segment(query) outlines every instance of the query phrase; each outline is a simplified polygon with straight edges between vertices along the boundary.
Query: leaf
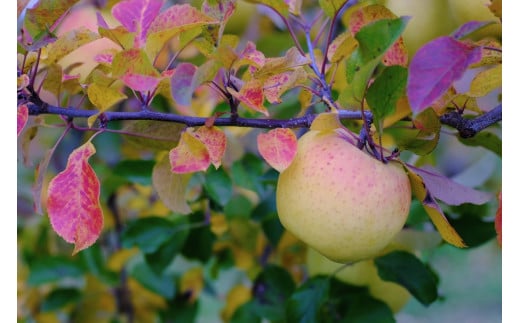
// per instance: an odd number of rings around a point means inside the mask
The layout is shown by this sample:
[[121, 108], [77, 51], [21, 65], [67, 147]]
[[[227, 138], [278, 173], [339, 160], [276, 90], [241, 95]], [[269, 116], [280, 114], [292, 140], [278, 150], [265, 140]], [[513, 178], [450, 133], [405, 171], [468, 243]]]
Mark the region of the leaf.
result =
[[197, 70], [196, 66], [190, 63], [180, 63], [176, 68], [170, 80], [171, 92], [174, 99], [176, 103], [185, 106], [191, 106], [192, 96], [194, 89], [192, 86], [192, 82], [195, 74]]
[[82, 46], [100, 38], [98, 34], [93, 32], [84, 26], [81, 26], [76, 29], [70, 31], [58, 37], [56, 41], [47, 47], [48, 56], [42, 61], [49, 65], [57, 63], [59, 60], [72, 52]]
[[127, 96], [118, 90], [111, 87], [107, 87], [96, 83], [93, 83], [88, 86], [87, 93], [90, 102], [102, 112], [107, 110], [116, 104], [127, 98]]
[[188, 302], [192, 303], [197, 300], [201, 292], [204, 287], [204, 274], [201, 267], [194, 267], [189, 269], [182, 274], [180, 281], [179, 292], [184, 295], [188, 295]]
[[294, 71], [286, 72], [280, 74], [274, 75], [267, 79], [264, 84], [264, 94], [267, 100], [271, 103], [281, 103], [282, 101], [280, 97], [283, 93], [290, 89], [294, 88], [296, 84], [302, 83], [308, 80], [308, 76], [302, 67], [297, 67]]
[[492, 194], [485, 192], [478, 191], [460, 184], [450, 179], [439, 173], [431, 167], [427, 166], [420, 168], [408, 166], [410, 168], [418, 175], [422, 178], [423, 182], [433, 197], [440, 200], [449, 205], [460, 205], [464, 203], [469, 203], [481, 205], [488, 202], [493, 198]]
[[270, 7], [276, 11], [283, 16], [288, 16], [289, 12], [289, 7], [285, 0], [246, 0], [244, 1], [256, 4], [261, 4]]
[[139, 148], [161, 150], [170, 150], [179, 143], [181, 134], [185, 127], [184, 125], [165, 121], [143, 120], [139, 120], [135, 121], [130, 121], [124, 128], [124, 133], [131, 134], [124, 137]]
[[403, 251], [393, 251], [383, 256], [375, 258], [374, 261], [377, 267], [379, 276], [384, 280], [395, 282], [403, 286], [422, 304], [426, 306], [432, 303], [438, 298], [437, 285], [437, 280], [435, 274], [413, 254]]
[[338, 112], [322, 112], [316, 117], [311, 124], [310, 130], [319, 131], [334, 130], [343, 127], [340, 121]]
[[502, 86], [502, 63], [492, 68], [479, 72], [471, 82], [469, 91], [466, 95], [473, 97], [482, 97], [488, 94], [492, 91]]
[[325, 14], [331, 18], [335, 15], [344, 4], [346, 0], [319, 0], [319, 5], [321, 8], [325, 13]]
[[62, 256], [47, 256], [34, 259], [31, 264], [31, 270], [27, 282], [30, 285], [35, 286], [57, 282], [64, 279], [71, 278], [79, 278], [85, 274], [84, 269], [76, 259], [67, 258]]
[[25, 14], [24, 25], [31, 36], [35, 37], [43, 30], [48, 30], [53, 31], [57, 23], [62, 20], [64, 16], [74, 4], [78, 3], [78, 0], [39, 0], [33, 8], [27, 9]]
[[266, 107], [263, 105], [264, 99], [263, 83], [260, 80], [254, 79], [247, 82], [242, 86], [238, 92], [234, 89], [228, 86], [227, 89], [231, 95], [241, 102], [246, 106], [254, 111], [260, 112], [266, 116], [269, 116], [269, 113]]
[[150, 61], [146, 53], [141, 49], [129, 49], [118, 52], [114, 57], [112, 63], [112, 71], [113, 77], [120, 78], [129, 87], [137, 91], [151, 91], [155, 89], [161, 79], [161, 75], [159, 73]]
[[283, 128], [276, 128], [264, 133], [259, 133], [257, 137], [257, 144], [260, 155], [266, 160], [268, 164], [279, 172], [283, 171], [290, 165], [296, 154], [297, 146], [297, 137], [291, 129]]
[[112, 8], [112, 14], [129, 32], [136, 32], [136, 36], [134, 42], [134, 46], [138, 48], [143, 46], [146, 40], [147, 32], [152, 22], [159, 13], [164, 1], [158, 0], [125, 0], [115, 4]]
[[458, 27], [455, 31], [451, 33], [451, 36], [455, 39], [462, 39], [483, 28], [496, 23], [495, 21], [469, 21]]
[[452, 226], [450, 224], [444, 215], [443, 211], [431, 195], [428, 189], [420, 176], [413, 172], [409, 165], [405, 165], [414, 196], [421, 202], [423, 207], [443, 239], [453, 245], [461, 248], [466, 246], [462, 239]]
[[491, 12], [497, 17], [501, 20], [502, 20], [502, 0], [491, 0], [489, 5], [488, 6]]
[[209, 127], [205, 126], [201, 126], [196, 130], [195, 135], [205, 146], [209, 154], [210, 160], [214, 167], [218, 169], [221, 165], [222, 159], [226, 150], [226, 136], [224, 132], [220, 129], [213, 126]]
[[172, 172], [179, 174], [203, 171], [209, 167], [211, 161], [209, 153], [206, 147], [195, 135], [192, 128], [189, 128], [183, 132], [178, 145], [170, 151], [169, 158]]
[[51, 291], [45, 298], [41, 305], [41, 311], [44, 312], [58, 311], [60, 309], [71, 303], [75, 303], [81, 300], [82, 294], [79, 289], [73, 288], [56, 288]]
[[123, 159], [116, 164], [112, 169], [114, 173], [132, 183], [136, 183], [141, 185], [148, 186], [151, 184], [151, 180], [152, 170], [155, 164], [155, 160], [137, 159]]
[[431, 41], [419, 49], [410, 63], [407, 89], [407, 93], [413, 113], [416, 114], [424, 110], [445, 93], [455, 81], [459, 80], [470, 65], [477, 62], [481, 59], [482, 49], [479, 47], [458, 41], [451, 37], [443, 36]]
[[245, 47], [239, 56], [238, 54], [237, 60], [233, 63], [233, 67], [238, 68], [244, 65], [250, 65], [254, 67], [254, 71], [264, 66], [266, 62], [266, 59], [264, 54], [256, 49], [256, 44], [248, 40]]
[[75, 244], [73, 255], [82, 250], [92, 245], [98, 238], [101, 232], [103, 225], [103, 212], [99, 203], [100, 185], [98, 178], [92, 168], [88, 163], [88, 159], [96, 152], [95, 148], [92, 143], [89, 141], [75, 149], [69, 156], [66, 168], [52, 179], [48, 188], [47, 208], [52, 227], [55, 232], [66, 241]]
[[62, 81], [63, 74], [61, 66], [57, 64], [53, 64], [47, 67], [47, 73], [42, 85], [44, 89], [48, 91], [54, 95], [57, 101], [59, 100], [59, 95], [61, 91]]
[[289, 298], [286, 305], [287, 320], [291, 322], [299, 322], [301, 323], [306, 322], [311, 323], [319, 321], [320, 317], [320, 311], [323, 304], [327, 302], [329, 296], [330, 280], [327, 276], [317, 276], [309, 279], [294, 292]]
[[495, 230], [497, 234], [497, 241], [500, 247], [502, 247], [502, 193], [501, 190], [498, 196], [498, 207], [495, 216], [494, 224]]
[[18, 137], [26, 125], [28, 121], [29, 114], [29, 110], [26, 104], [22, 104], [18, 106], [17, 111], [17, 135]]
[[168, 41], [173, 37], [183, 32], [206, 25], [219, 24], [219, 21], [204, 14], [189, 4], [177, 4], [171, 6], [156, 17], [151, 24], [148, 30], [148, 38], [146, 44], [146, 51], [150, 57], [155, 57]]
[[277, 74], [279, 74], [293, 69], [297, 67], [306, 65], [310, 63], [310, 59], [303, 55], [298, 51], [296, 47], [291, 47], [286, 53], [283, 57], [267, 58], [263, 66], [253, 73], [253, 77], [256, 79], [265, 79]]
[[357, 42], [350, 32], [347, 31], [340, 34], [336, 37], [330, 45], [327, 54], [328, 59], [331, 63], [335, 63], [340, 61], [345, 58], [350, 56], [355, 49], [357, 48], [358, 44]]
[[154, 188], [157, 192], [162, 202], [171, 210], [178, 213], [185, 214], [191, 213], [191, 208], [187, 203], [185, 197], [189, 178], [180, 174], [176, 174], [171, 171], [169, 159], [166, 156], [158, 161], [154, 167], [152, 173], [152, 183]]
[[407, 75], [407, 69], [400, 66], [391, 66], [384, 69], [381, 75], [379, 75], [368, 89], [366, 97], [367, 101], [374, 116], [374, 123], [380, 132], [383, 119], [395, 112], [398, 99], [403, 95], [406, 87]]
[[167, 299], [172, 299], [175, 293], [175, 283], [173, 278], [171, 274], [167, 274], [157, 275], [143, 259], [139, 259], [135, 262], [130, 264], [129, 268], [129, 272], [130, 276], [134, 278], [147, 289]]
[[172, 221], [161, 217], [149, 216], [150, 217], [141, 218], [128, 223], [121, 235], [122, 244], [124, 248], [138, 247], [143, 253], [153, 253], [164, 243], [169, 240], [176, 230]]
[[203, 187], [206, 192], [210, 198], [220, 206], [225, 206], [230, 200], [233, 194], [233, 188], [232, 181], [230, 177], [225, 170], [221, 168], [217, 170], [210, 168], [207, 173]]
[[282, 267], [276, 265], [268, 264], [260, 274], [254, 280], [252, 305], [255, 314], [259, 316], [275, 322], [285, 321], [285, 306], [286, 302], [294, 291], [296, 286], [290, 274]]

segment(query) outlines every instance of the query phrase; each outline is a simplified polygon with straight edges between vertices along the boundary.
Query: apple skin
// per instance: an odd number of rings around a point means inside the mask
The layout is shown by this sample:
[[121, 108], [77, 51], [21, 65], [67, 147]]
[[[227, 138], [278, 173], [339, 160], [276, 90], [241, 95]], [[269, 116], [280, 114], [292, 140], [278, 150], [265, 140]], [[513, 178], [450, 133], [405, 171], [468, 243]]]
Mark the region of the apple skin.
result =
[[408, 215], [411, 201], [411, 190], [409, 180], [402, 166], [395, 161], [385, 164], [359, 149], [352, 144], [341, 129], [333, 130], [310, 130], [298, 140], [297, 153], [289, 167], [281, 172], [278, 180], [276, 196], [277, 209], [280, 221], [285, 228], [304, 242], [331, 260], [342, 263], [352, 262], [373, 257], [389, 244], [394, 237], [403, 227]]

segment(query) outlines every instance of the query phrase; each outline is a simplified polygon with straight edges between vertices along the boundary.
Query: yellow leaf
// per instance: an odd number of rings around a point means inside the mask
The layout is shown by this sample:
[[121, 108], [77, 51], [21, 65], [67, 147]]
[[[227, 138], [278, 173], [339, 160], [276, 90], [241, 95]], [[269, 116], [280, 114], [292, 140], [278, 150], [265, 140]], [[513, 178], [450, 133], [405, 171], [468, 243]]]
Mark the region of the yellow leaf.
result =
[[495, 89], [500, 87], [502, 84], [502, 63], [494, 67], [483, 71], [477, 74], [470, 84], [470, 89], [468, 95], [472, 97], [482, 97], [486, 95]]
[[170, 210], [183, 214], [191, 213], [191, 209], [186, 200], [186, 193], [188, 181], [191, 176], [187, 175], [178, 174], [171, 172], [168, 155], [164, 155], [155, 165], [152, 172], [152, 183], [154, 188], [157, 192], [161, 200]]
[[243, 285], [236, 285], [230, 290], [226, 296], [226, 304], [221, 313], [222, 318], [225, 322], [229, 322], [233, 314], [237, 308], [251, 299], [251, 292], [250, 288]]
[[228, 230], [228, 224], [225, 215], [221, 213], [216, 213], [211, 215], [210, 220], [210, 225], [211, 223], [210, 229], [215, 235], [220, 236]]
[[112, 254], [108, 260], [107, 267], [108, 269], [116, 272], [120, 272], [129, 260], [139, 253], [139, 250], [136, 246], [135, 248], [127, 249], [122, 249], [117, 251]]
[[103, 86], [95, 83], [89, 85], [87, 92], [88, 97], [91, 103], [99, 109], [99, 113], [98, 113], [88, 118], [88, 123], [89, 127], [91, 127], [101, 112], [103, 112], [107, 110], [114, 105], [123, 100], [127, 98], [127, 96], [116, 89], [107, 86]]
[[182, 276], [180, 282], [180, 292], [183, 294], [189, 295], [189, 302], [192, 303], [198, 299], [198, 297], [204, 286], [204, 281], [203, 272], [202, 268], [198, 267], [194, 267], [185, 272]]

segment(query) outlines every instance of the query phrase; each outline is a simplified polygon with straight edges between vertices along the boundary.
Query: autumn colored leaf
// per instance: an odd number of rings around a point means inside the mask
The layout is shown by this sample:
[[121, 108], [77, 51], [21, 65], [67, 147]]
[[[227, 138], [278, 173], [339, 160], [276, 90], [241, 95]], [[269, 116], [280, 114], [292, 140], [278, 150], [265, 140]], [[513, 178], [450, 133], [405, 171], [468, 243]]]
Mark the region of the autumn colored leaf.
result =
[[451, 225], [448, 221], [440, 207], [430, 193], [428, 188], [420, 176], [415, 173], [408, 165], [405, 165], [411, 185], [413, 194], [422, 204], [424, 209], [437, 229], [443, 239], [453, 245], [461, 248], [466, 246], [461, 237]]
[[453, 32], [451, 34], [452, 37], [459, 40], [464, 38], [481, 29], [492, 24], [497, 23], [493, 21], [469, 21], [460, 26]]
[[357, 47], [358, 43], [349, 31], [340, 34], [336, 37], [330, 45], [327, 54], [327, 58], [331, 63], [335, 63], [340, 61], [344, 58], [349, 57], [352, 53]]
[[297, 138], [292, 130], [285, 128], [276, 128], [264, 133], [259, 133], [257, 137], [257, 144], [260, 155], [265, 159], [268, 164], [279, 172], [283, 171], [290, 165], [296, 154], [297, 146]]
[[251, 289], [250, 287], [240, 284], [231, 288], [229, 292], [226, 296], [226, 300], [225, 305], [221, 311], [221, 315], [225, 322], [230, 322], [233, 315], [238, 308], [243, 304], [250, 300], [252, 296]]
[[189, 128], [183, 132], [178, 145], [170, 151], [169, 157], [172, 172], [178, 174], [189, 173], [193, 172], [204, 171], [209, 167], [211, 160], [208, 150], [204, 144], [195, 135], [192, 128]]
[[173, 5], [158, 15], [153, 21], [149, 27], [148, 32], [148, 37], [146, 45], [146, 51], [151, 57], [155, 57], [162, 47], [173, 37], [183, 32], [206, 25], [214, 24], [218, 24], [219, 21], [201, 12], [189, 4], [180, 4], [176, 5]]
[[103, 27], [98, 25], [98, 31], [101, 36], [111, 40], [112, 41], [123, 49], [129, 49], [133, 48], [135, 37], [135, 33], [130, 32], [123, 26], [118, 26], [114, 28]]
[[27, 106], [28, 105], [23, 104], [18, 106], [17, 111], [17, 136], [19, 136], [22, 131], [27, 123], [29, 115], [29, 110]]
[[456, 40], [451, 37], [444, 36], [436, 39], [428, 43], [419, 49], [410, 64], [408, 78], [407, 93], [413, 113], [416, 114], [427, 108], [447, 91], [453, 83], [462, 77], [464, 73], [470, 65], [477, 62], [481, 59], [482, 49], [473, 45], [461, 42]]
[[89, 158], [96, 152], [94, 145], [89, 141], [84, 144], [73, 151], [69, 156], [66, 168], [52, 179], [48, 186], [47, 209], [53, 230], [66, 241], [75, 244], [73, 254], [91, 246], [98, 238], [101, 232], [103, 225], [103, 212], [99, 203], [100, 185], [99, 181], [94, 171], [88, 162]]
[[150, 91], [155, 89], [161, 80], [161, 76], [152, 64], [144, 51], [140, 49], [130, 49], [119, 52], [115, 55], [112, 62], [112, 72], [114, 77], [120, 77], [123, 82], [129, 87], [137, 91]]
[[62, 20], [64, 16], [73, 5], [79, 1], [77, 0], [41, 0], [36, 3], [36, 5], [26, 11], [24, 25], [30, 35], [34, 37], [39, 34], [43, 30], [48, 30], [53, 31], [58, 23]]
[[283, 57], [267, 58], [263, 66], [253, 73], [253, 77], [257, 79], [265, 79], [277, 74], [279, 74], [293, 69], [300, 66], [306, 65], [310, 63], [310, 59], [300, 53], [295, 47], [291, 47], [286, 53]]
[[145, 120], [136, 120], [134, 121], [130, 121], [125, 125], [124, 130], [125, 134], [129, 134], [126, 139], [137, 147], [143, 149], [166, 150], [168, 151], [178, 144], [182, 132], [185, 127], [184, 125], [165, 121]]
[[87, 93], [89, 99], [92, 104], [98, 108], [101, 112], [105, 111], [119, 102], [127, 98], [127, 96], [118, 90], [111, 87], [107, 87], [100, 85], [96, 83], [93, 83], [88, 86]]
[[139, 48], [143, 46], [146, 40], [147, 32], [152, 22], [159, 13], [164, 1], [160, 0], [125, 0], [115, 4], [112, 8], [112, 14], [128, 31], [136, 33], [134, 44], [135, 47]]
[[57, 102], [59, 99], [59, 95], [61, 91], [62, 80], [63, 74], [61, 65], [56, 64], [52, 64], [47, 67], [47, 74], [43, 82], [42, 87], [54, 95]]
[[498, 208], [495, 215], [495, 230], [497, 234], [497, 241], [500, 247], [502, 247], [502, 192], [500, 192], [498, 196]]
[[191, 104], [192, 96], [194, 90], [192, 86], [192, 81], [195, 74], [197, 70], [197, 66], [193, 65], [194, 64], [184, 62], [179, 64], [176, 68], [170, 80], [171, 90], [172, 96], [176, 103], [184, 106], [188, 106]]
[[344, 0], [319, 0], [319, 4], [323, 11], [324, 11], [326, 15], [332, 18], [339, 10], [346, 1]]
[[226, 136], [224, 132], [220, 129], [213, 126], [209, 127], [205, 126], [201, 126], [196, 130], [195, 135], [205, 146], [209, 154], [210, 160], [213, 165], [218, 169], [219, 168], [226, 149]]
[[244, 1], [256, 4], [261, 4], [270, 7], [279, 13], [284, 16], [288, 16], [289, 12], [289, 7], [286, 0], [246, 0]]
[[492, 68], [479, 72], [474, 78], [471, 82], [469, 91], [466, 95], [473, 97], [482, 97], [488, 94], [492, 91], [502, 86], [502, 63]]
[[308, 79], [307, 73], [305, 71], [301, 66], [292, 71], [274, 75], [267, 79], [264, 84], [264, 94], [267, 100], [271, 103], [281, 103], [281, 95], [288, 90], [294, 88], [296, 84], [302, 83]]
[[259, 80], [253, 79], [247, 82], [242, 86], [238, 92], [234, 89], [230, 87], [227, 88], [230, 94], [249, 108], [253, 110], [261, 113], [267, 116], [269, 115], [267, 108], [263, 104], [264, 100], [264, 96], [263, 83]]
[[238, 55], [237, 59], [233, 65], [236, 69], [244, 65], [249, 65], [255, 68], [254, 69], [253, 72], [265, 65], [266, 60], [265, 56], [262, 52], [257, 50], [254, 42], [248, 41], [245, 47], [242, 52]]
[[167, 154], [165, 157], [160, 159], [153, 168], [152, 175], [152, 183], [162, 202], [171, 210], [178, 213], [185, 214], [191, 213], [191, 209], [186, 201], [186, 191], [189, 177], [186, 175], [176, 174], [172, 172], [169, 160]]
[[184, 272], [180, 280], [179, 292], [185, 295], [189, 295], [188, 302], [192, 303], [197, 300], [204, 286], [204, 276], [203, 271], [201, 267], [194, 267]]
[[42, 61], [50, 65], [58, 62], [59, 60], [72, 52], [82, 46], [100, 38], [98, 34], [93, 32], [85, 27], [80, 27], [77, 29], [72, 30], [57, 38], [55, 42], [51, 44], [47, 47], [48, 56]]

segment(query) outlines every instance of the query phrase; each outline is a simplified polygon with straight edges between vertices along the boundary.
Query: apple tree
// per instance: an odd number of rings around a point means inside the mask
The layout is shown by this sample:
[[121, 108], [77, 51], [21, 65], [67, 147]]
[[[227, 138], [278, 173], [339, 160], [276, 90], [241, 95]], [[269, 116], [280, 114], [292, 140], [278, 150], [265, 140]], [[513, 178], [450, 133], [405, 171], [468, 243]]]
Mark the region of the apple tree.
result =
[[[501, 254], [501, 1], [473, 2], [489, 15], [450, 23], [449, 30], [422, 39], [416, 48], [407, 48], [410, 33], [421, 36], [424, 30], [414, 30], [415, 14], [401, 15], [396, 1], [312, 0], [206, 0], [194, 1], [130, 0], [112, 1], [44, 0], [18, 1], [17, 112], [18, 156], [18, 319], [23, 321], [124, 322], [394, 322], [408, 303], [415, 302], [425, 309], [450, 300], [440, 287], [444, 279], [431, 260], [436, 251], [448, 249], [468, 253], [485, 244], [497, 245], [493, 252]], [[454, 8], [445, 1], [444, 14], [452, 16]]]

